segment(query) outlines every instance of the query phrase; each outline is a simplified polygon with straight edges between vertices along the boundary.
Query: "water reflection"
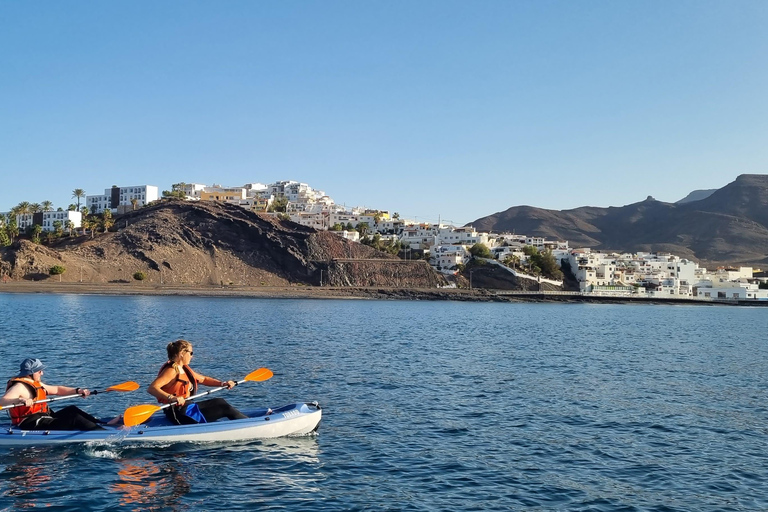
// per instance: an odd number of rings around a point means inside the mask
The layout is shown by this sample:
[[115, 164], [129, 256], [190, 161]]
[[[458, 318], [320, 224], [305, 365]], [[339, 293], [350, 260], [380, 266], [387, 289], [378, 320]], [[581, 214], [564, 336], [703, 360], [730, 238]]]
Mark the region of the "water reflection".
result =
[[13, 509], [22, 509], [33, 508], [40, 505], [46, 506], [50, 504], [40, 503], [40, 497], [45, 495], [45, 491], [51, 487], [52, 483], [51, 469], [57, 468], [64, 460], [65, 454], [61, 453], [55, 453], [45, 450], [26, 449], [7, 455], [11, 463], [4, 467], [0, 479], [6, 483], [3, 495], [14, 499]]
[[160, 463], [147, 458], [131, 458], [118, 460], [119, 468], [117, 472], [117, 480], [111, 488], [112, 492], [120, 495], [120, 505], [131, 510], [172, 510], [181, 509], [181, 499], [191, 491], [190, 477], [184, 466], [185, 454], [168, 454]]

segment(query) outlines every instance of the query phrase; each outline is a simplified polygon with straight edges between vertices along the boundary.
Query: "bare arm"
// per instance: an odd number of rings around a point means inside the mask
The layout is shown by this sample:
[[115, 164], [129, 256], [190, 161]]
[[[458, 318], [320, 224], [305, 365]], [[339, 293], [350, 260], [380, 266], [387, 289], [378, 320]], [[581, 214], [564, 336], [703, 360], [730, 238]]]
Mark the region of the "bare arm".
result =
[[43, 386], [49, 395], [60, 396], [65, 396], [79, 394], [84, 397], [90, 395], [90, 391], [88, 389], [65, 386], [57, 386], [53, 385], [43, 384]]
[[176, 378], [176, 371], [173, 367], [169, 367], [164, 370], [158, 376], [148, 387], [147, 392], [156, 398], [161, 399], [168, 400], [169, 393], [165, 392], [161, 388], [169, 383]]
[[33, 397], [30, 389], [26, 386], [17, 382], [16, 384], [12, 385], [0, 399], [0, 406], [18, 405], [22, 405], [22, 403], [27, 406], [31, 406], [33, 401]]
[[223, 381], [210, 377], [199, 374], [193, 371], [193, 372], [198, 383], [208, 386], [213, 387], [218, 387], [227, 386], [229, 390], [237, 384], [233, 381]]

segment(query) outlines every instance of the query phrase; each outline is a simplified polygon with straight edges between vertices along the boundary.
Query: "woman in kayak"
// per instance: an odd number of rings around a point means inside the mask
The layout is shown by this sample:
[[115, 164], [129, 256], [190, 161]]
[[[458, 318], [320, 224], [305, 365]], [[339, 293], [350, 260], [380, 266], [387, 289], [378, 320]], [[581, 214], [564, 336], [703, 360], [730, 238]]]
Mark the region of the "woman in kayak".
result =
[[189, 364], [193, 356], [193, 345], [188, 341], [181, 339], [167, 344], [168, 360], [161, 368], [156, 379], [149, 385], [148, 392], [156, 398], [160, 403], [173, 405], [164, 409], [165, 416], [175, 424], [188, 424], [212, 422], [224, 417], [231, 420], [248, 418], [222, 398], [214, 398], [190, 404], [186, 404], [186, 399], [197, 393], [198, 384], [214, 387], [221, 387], [225, 386], [229, 389], [235, 386], [237, 382], [231, 380], [223, 381], [197, 373], [190, 368]]
[[56, 386], [43, 383], [41, 379], [45, 365], [38, 359], [27, 358], [21, 362], [19, 374], [8, 381], [6, 391], [0, 400], [0, 406], [5, 407], [12, 405], [16, 407], [9, 409], [12, 424], [23, 430], [92, 430], [103, 429], [98, 419], [86, 413], [75, 406], [69, 406], [55, 412], [49, 409], [48, 404], [39, 402], [47, 399], [48, 395], [79, 395], [86, 397], [90, 395], [90, 391], [86, 389], [63, 386]]

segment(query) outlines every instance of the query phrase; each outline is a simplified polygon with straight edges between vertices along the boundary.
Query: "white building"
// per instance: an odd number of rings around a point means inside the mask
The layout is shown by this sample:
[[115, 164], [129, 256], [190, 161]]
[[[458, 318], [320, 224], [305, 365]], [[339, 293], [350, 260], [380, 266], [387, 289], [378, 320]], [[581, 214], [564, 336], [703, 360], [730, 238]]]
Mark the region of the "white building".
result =
[[113, 213], [122, 213], [133, 208], [133, 200], [136, 200], [136, 207], [140, 207], [159, 199], [158, 191], [158, 187], [149, 185], [141, 185], [137, 186], [119, 187], [116, 186], [106, 189], [104, 195], [90, 195], [86, 196], [85, 204], [88, 208], [89, 212], [93, 214], [97, 214], [102, 212], [106, 209], [110, 209]]
[[756, 300], [768, 300], [768, 290], [764, 289], [760, 289], [758, 285], [753, 283], [733, 283], [733, 286], [707, 287], [701, 287], [697, 288], [697, 297], [707, 299]]
[[[43, 212], [16, 215], [16, 223], [20, 232], [24, 232], [28, 228], [33, 225], [40, 225], [43, 231], [55, 231], [55, 222], [61, 222], [61, 229], [67, 231], [67, 221], [71, 221], [73, 229], [81, 227], [82, 215], [79, 211], [48, 211]], [[0, 214], [0, 227], [4, 224], [5, 220], [10, 214], [10, 212]]]
[[192, 183], [182, 183], [184, 182], [172, 185], [172, 190], [175, 192], [181, 192], [185, 194], [185, 199], [190, 200], [201, 200], [201, 192], [205, 190], [206, 186], [202, 184]]
[[460, 264], [465, 264], [471, 259], [471, 255], [464, 245], [442, 245], [433, 247], [431, 251], [431, 259], [430, 263], [442, 273], [451, 274], [455, 274], [455, 267]]

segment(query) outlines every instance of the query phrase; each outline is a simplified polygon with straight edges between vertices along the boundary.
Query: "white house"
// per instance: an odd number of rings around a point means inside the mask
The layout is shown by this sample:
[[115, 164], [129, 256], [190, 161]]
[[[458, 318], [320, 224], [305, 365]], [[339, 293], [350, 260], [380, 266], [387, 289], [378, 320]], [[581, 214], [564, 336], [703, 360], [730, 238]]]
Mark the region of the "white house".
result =
[[733, 283], [733, 286], [703, 287], [697, 288], [697, 297], [708, 299], [721, 299], [744, 300], [750, 299], [755, 300], [768, 300], [768, 290], [764, 289], [759, 289], [758, 285], [753, 283]]
[[450, 274], [454, 274], [456, 265], [465, 264], [471, 259], [471, 255], [464, 245], [442, 245], [433, 247], [431, 251], [431, 264], [443, 273]]
[[180, 183], [171, 185], [174, 192], [180, 192], [184, 193], [185, 199], [190, 200], [201, 200], [201, 192], [205, 190], [206, 186], [202, 184], [192, 183]]

